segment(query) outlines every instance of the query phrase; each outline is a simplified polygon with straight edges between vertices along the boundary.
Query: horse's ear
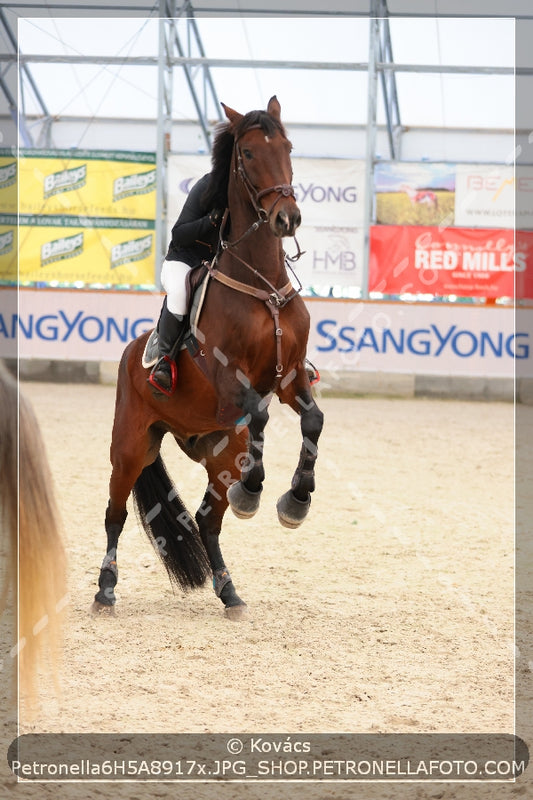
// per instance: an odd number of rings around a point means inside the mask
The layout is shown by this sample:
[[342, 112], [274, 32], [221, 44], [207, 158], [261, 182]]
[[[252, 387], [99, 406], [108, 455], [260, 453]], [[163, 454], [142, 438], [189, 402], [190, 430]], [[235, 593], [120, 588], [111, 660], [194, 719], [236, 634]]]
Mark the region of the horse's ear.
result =
[[273, 95], [269, 101], [267, 108], [267, 112], [275, 119], [279, 122], [281, 122], [281, 107], [279, 102], [277, 99], [276, 95]]
[[231, 123], [234, 128], [243, 118], [243, 115], [239, 113], [233, 109], [227, 106], [223, 103], [221, 103], [227, 118]]

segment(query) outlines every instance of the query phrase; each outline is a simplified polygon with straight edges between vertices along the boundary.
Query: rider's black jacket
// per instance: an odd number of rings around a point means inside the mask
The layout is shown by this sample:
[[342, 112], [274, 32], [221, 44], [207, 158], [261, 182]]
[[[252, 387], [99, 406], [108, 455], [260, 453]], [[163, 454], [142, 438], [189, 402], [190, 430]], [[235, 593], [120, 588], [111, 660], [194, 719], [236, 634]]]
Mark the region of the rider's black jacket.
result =
[[167, 260], [177, 260], [195, 266], [204, 260], [211, 260], [215, 254], [218, 241], [222, 211], [206, 207], [204, 195], [210, 176], [208, 172], [191, 189], [180, 214], [172, 229], [172, 235], [167, 255]]

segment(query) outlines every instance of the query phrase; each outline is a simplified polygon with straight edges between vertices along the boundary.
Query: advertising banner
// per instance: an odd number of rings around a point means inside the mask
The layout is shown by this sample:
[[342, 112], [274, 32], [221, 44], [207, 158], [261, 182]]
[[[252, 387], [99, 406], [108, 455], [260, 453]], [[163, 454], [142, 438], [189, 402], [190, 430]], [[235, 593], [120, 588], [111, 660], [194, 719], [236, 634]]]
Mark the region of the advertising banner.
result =
[[455, 185], [455, 164], [437, 163], [379, 162], [375, 165], [374, 176], [374, 183], [376, 198], [376, 223], [388, 225], [434, 225], [453, 224], [454, 220]]
[[15, 155], [8, 149], [0, 149], [0, 207], [1, 211], [0, 218], [0, 283], [15, 283], [17, 279], [17, 240], [17, 161]]
[[96, 284], [104, 286], [141, 285], [149, 286], [153, 284], [155, 238], [154, 220], [124, 220], [109, 218], [96, 218], [49, 216], [28, 217], [20, 217], [20, 257], [19, 274], [21, 283], [49, 284], [55, 282], [83, 287]]
[[[515, 217], [515, 188], [514, 167], [506, 165], [475, 165], [457, 164], [456, 168], [455, 225], [467, 227], [474, 226], [494, 228], [513, 228]], [[525, 176], [520, 181], [527, 188], [530, 179]], [[530, 186], [533, 191], [533, 178]]]
[[156, 178], [155, 153], [139, 153], [72, 150], [22, 150], [19, 160], [20, 183], [19, 202], [19, 212], [24, 215], [64, 215], [142, 219], [154, 219]]
[[0, 208], [3, 215], [15, 215], [17, 212], [17, 188], [18, 168], [16, 156], [9, 149], [0, 149]]
[[491, 298], [514, 297], [514, 285], [515, 273], [524, 272], [526, 266], [524, 253], [515, 252], [513, 230], [504, 230], [424, 227], [418, 226], [372, 226], [370, 242], [369, 290], [389, 294], [421, 293], [442, 296], [455, 295], [459, 296]]
[[[364, 214], [364, 162], [352, 160], [292, 158], [294, 175], [293, 180], [296, 198], [302, 214], [302, 224], [296, 235], [300, 247], [305, 253], [294, 267], [304, 286], [324, 285], [361, 286], [364, 235], [362, 229]], [[168, 185], [168, 222], [167, 237], [169, 241], [172, 227], [183, 206], [186, 196], [196, 181], [211, 169], [210, 158], [204, 155], [192, 156], [175, 155], [169, 158]], [[297, 252], [296, 244], [290, 239], [284, 239], [284, 248], [290, 256]]]
[[501, 164], [465, 164], [390, 162], [378, 162], [375, 167], [374, 178], [376, 198], [376, 223], [382, 224], [472, 227], [500, 228], [511, 229], [515, 226], [524, 229], [533, 229], [533, 205], [531, 201], [533, 190], [533, 167], [521, 167], [515, 171], [513, 165]]
[[354, 301], [333, 301], [313, 300], [308, 306], [311, 313], [311, 328], [308, 352], [311, 360], [320, 369], [347, 371], [382, 372], [429, 375], [502, 377], [513, 378], [515, 359], [520, 360], [522, 375], [532, 375], [531, 354], [531, 332], [527, 329], [515, 330], [513, 309], [508, 307], [491, 307], [428, 303], [409, 304]]
[[516, 271], [516, 300], [533, 300], [533, 231], [523, 231], [517, 229], [515, 233], [515, 246], [517, 254], [520, 254], [521, 262], [524, 268]]
[[[293, 159], [296, 198], [302, 214], [302, 224], [297, 233], [297, 238], [301, 248], [305, 253], [294, 268], [305, 287], [335, 286], [346, 286], [361, 287], [364, 246], [364, 233], [363, 228], [365, 201], [365, 167], [363, 161], [331, 159]], [[290, 245], [287, 239], [285, 249], [290, 252]]]
[[42, 284], [79, 287], [153, 287], [155, 280], [155, 195], [156, 177], [155, 154], [75, 150], [69, 151], [23, 150], [19, 162], [19, 279], [22, 285]]
[[18, 228], [16, 215], [0, 215], [0, 283], [16, 283], [17, 279], [17, 259], [18, 237]]
[[[467, 375], [512, 377], [516, 361], [520, 361], [521, 375], [532, 375], [530, 331], [516, 329], [513, 308], [430, 303], [409, 304], [366, 301], [306, 300], [311, 319], [308, 356], [319, 369], [441, 375]], [[0, 357], [10, 353], [17, 335], [21, 358], [62, 359], [97, 361], [118, 361], [128, 341], [155, 327], [163, 299], [159, 293], [74, 291], [45, 289], [20, 290], [19, 306], [2, 302], [0, 317]]]

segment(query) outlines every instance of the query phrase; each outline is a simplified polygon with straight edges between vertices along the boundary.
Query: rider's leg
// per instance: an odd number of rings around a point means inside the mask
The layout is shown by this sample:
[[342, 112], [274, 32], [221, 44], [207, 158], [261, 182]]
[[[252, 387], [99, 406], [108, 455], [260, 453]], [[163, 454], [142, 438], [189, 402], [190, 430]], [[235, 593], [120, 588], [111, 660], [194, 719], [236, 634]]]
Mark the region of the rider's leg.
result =
[[158, 339], [159, 360], [152, 370], [149, 381], [167, 393], [171, 392], [173, 387], [172, 366], [172, 353], [177, 350], [187, 329], [185, 277], [190, 268], [187, 264], [177, 261], [165, 261], [161, 273], [161, 282], [167, 293], [163, 305], [157, 327]]

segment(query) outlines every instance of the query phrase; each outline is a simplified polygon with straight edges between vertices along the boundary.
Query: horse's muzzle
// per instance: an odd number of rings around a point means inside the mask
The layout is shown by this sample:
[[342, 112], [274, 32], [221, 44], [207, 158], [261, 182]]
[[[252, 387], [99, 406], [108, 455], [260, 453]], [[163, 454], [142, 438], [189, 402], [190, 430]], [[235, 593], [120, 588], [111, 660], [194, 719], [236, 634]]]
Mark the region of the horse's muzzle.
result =
[[279, 237], [294, 236], [296, 229], [301, 225], [301, 215], [298, 207], [294, 204], [289, 209], [285, 208], [279, 209], [276, 214], [271, 216], [270, 223], [271, 229], [275, 235]]

